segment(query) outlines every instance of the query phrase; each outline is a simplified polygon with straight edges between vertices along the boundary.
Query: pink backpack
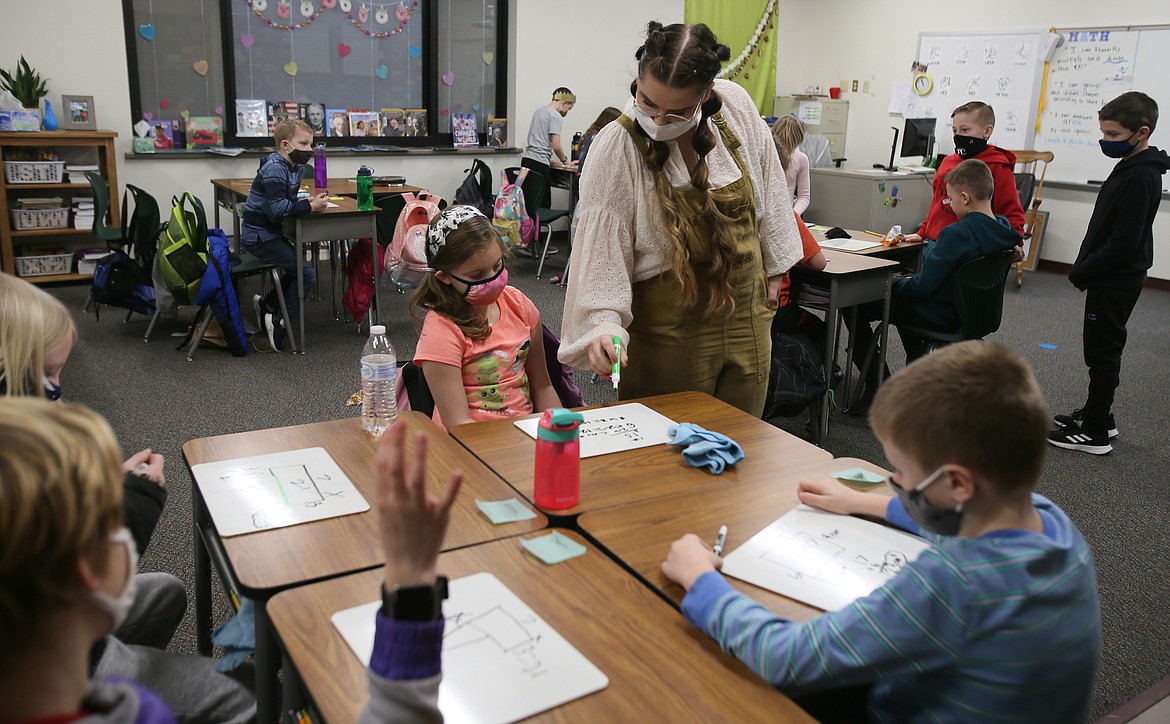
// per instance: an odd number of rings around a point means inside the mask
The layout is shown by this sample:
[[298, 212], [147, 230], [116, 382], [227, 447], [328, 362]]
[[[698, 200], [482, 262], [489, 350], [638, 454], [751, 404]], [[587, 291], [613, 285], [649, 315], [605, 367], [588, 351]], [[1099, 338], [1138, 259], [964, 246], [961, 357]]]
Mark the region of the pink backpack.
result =
[[408, 193], [403, 195], [406, 203], [398, 218], [391, 242], [385, 253], [384, 263], [392, 282], [403, 289], [412, 289], [420, 283], [428, 268], [426, 253], [426, 234], [430, 221], [439, 214], [439, 197], [427, 191], [421, 191], [416, 194]]
[[522, 187], [529, 171], [525, 166], [518, 173], [515, 183], [508, 183], [506, 172], [501, 172], [501, 192], [496, 196], [493, 212], [493, 225], [500, 234], [507, 246], [527, 248], [536, 238], [536, 225], [528, 215]]

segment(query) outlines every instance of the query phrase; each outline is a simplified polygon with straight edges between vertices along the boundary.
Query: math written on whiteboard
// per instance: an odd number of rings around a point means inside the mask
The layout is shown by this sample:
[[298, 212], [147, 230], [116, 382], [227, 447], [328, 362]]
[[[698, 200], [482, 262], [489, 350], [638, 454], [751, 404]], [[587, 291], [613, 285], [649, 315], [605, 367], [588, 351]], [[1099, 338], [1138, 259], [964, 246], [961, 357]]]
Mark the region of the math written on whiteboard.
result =
[[370, 506], [324, 448], [317, 447], [259, 456], [199, 464], [192, 467], [192, 473], [221, 538], [347, 515], [367, 511]]
[[[580, 457], [584, 458], [668, 443], [667, 431], [675, 422], [640, 403], [628, 403], [619, 405], [580, 411], [585, 420], [580, 427]], [[517, 427], [534, 439], [537, 434], [538, 417], [529, 417], [513, 422]]]

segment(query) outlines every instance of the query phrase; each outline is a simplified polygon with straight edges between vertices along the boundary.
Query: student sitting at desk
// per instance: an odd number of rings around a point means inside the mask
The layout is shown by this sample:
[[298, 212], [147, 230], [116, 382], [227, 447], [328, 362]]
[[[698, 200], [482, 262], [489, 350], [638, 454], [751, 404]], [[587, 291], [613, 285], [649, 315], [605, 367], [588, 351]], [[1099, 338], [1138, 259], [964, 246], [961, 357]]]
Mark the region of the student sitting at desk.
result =
[[933, 241], [938, 239], [942, 230], [960, 219], [950, 204], [945, 185], [948, 173], [964, 160], [977, 159], [987, 164], [992, 173], [996, 190], [990, 204], [994, 214], [1005, 216], [1013, 230], [1024, 234], [1025, 216], [1016, 187], [1014, 169], [1017, 157], [1011, 152], [987, 143], [994, 128], [995, 116], [992, 107], [979, 101], [972, 101], [956, 108], [951, 115], [956, 152], [944, 158], [937, 171], [933, 183], [934, 193], [927, 217], [916, 233], [907, 234], [906, 241]]
[[247, 251], [263, 261], [276, 264], [285, 272], [282, 284], [289, 320], [279, 319], [279, 307], [275, 289], [262, 299], [257, 295], [252, 298], [259, 324], [264, 324], [272, 351], [284, 349], [287, 338], [286, 330], [292, 328], [300, 316], [299, 297], [295, 289], [297, 263], [301, 264], [303, 271], [303, 292], [306, 296], [315, 282], [315, 274], [312, 264], [296, 258], [295, 247], [285, 238], [284, 223], [288, 218], [325, 210], [328, 205], [328, 195], [325, 191], [309, 199], [297, 199], [305, 163], [312, 159], [313, 129], [304, 121], [288, 120], [278, 123], [274, 131], [274, 137], [278, 150], [263, 159], [249, 191], [241, 221], [241, 242]]
[[806, 154], [799, 148], [805, 137], [805, 127], [803, 122], [791, 115], [784, 115], [777, 120], [773, 128], [773, 138], [777, 146], [784, 149], [790, 160], [784, 168], [789, 191], [793, 196], [793, 210], [800, 215], [807, 209], [811, 200], [810, 177], [809, 171], [810, 163]]
[[953, 345], [906, 368], [880, 389], [870, 422], [895, 472], [887, 481], [895, 497], [857, 491], [831, 479], [799, 483], [799, 501], [832, 513], [867, 515], [929, 538], [934, 544], [880, 588], [840, 609], [799, 624], [776, 615], [737, 591], [717, 572], [723, 562], [702, 539], [690, 533], [674, 543], [661, 570], [687, 590], [681, 610], [690, 621], [770, 683], [791, 696], [868, 684], [866, 707], [870, 721], [996, 721], [1065, 722], [1086, 721], [1101, 652], [1101, 619], [1093, 561], [1087, 544], [1067, 515], [1051, 501], [1033, 493], [1044, 465], [1048, 411], [1034, 375], [1019, 355], [996, 343], [971, 341]]
[[[920, 269], [914, 275], [893, 280], [890, 323], [897, 326], [901, 323], [943, 331], [955, 330], [960, 323], [953, 296], [956, 271], [965, 263], [976, 258], [1016, 247], [1023, 237], [1011, 227], [1007, 218], [992, 212], [994, 185], [989, 167], [980, 160], [972, 159], [961, 163], [948, 173], [945, 184], [946, 192], [959, 222], [943, 229], [935, 243], [927, 247]], [[860, 372], [866, 354], [874, 344], [874, 336], [868, 322], [882, 319], [881, 302], [872, 302], [858, 307], [859, 324], [850, 332], [849, 356]], [[863, 395], [849, 410], [854, 414], [864, 413], [869, 407], [879, 383], [879, 374], [889, 374], [874, 364], [869, 367]], [[898, 328], [909, 363], [928, 352], [927, 341], [914, 334], [904, 332]]]

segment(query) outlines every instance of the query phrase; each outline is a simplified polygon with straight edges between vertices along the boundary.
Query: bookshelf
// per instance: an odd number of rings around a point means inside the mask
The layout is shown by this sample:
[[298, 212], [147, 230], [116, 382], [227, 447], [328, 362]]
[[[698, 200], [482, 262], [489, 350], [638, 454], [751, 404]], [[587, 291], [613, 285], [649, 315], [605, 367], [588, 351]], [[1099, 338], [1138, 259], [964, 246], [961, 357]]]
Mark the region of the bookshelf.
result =
[[[97, 241], [90, 229], [74, 229], [69, 215], [69, 228], [19, 230], [15, 228], [12, 210], [18, 207], [17, 202], [24, 196], [45, 196], [47, 192], [55, 192], [62, 196], [64, 205], [72, 206], [73, 196], [89, 196], [90, 184], [72, 177], [69, 183], [9, 183], [6, 168], [0, 175], [0, 269], [7, 273], [18, 274], [18, 257], [39, 256], [28, 252], [40, 248], [57, 247], [70, 256], [69, 270], [61, 273], [20, 276], [33, 283], [89, 280], [92, 275], [72, 273], [72, 253], [79, 249], [105, 244]], [[117, 133], [112, 130], [82, 131], [0, 132], [0, 155], [6, 163], [21, 149], [52, 149], [64, 160], [92, 165], [96, 154], [96, 165], [110, 187], [109, 227], [120, 227], [120, 200], [114, 144]]]

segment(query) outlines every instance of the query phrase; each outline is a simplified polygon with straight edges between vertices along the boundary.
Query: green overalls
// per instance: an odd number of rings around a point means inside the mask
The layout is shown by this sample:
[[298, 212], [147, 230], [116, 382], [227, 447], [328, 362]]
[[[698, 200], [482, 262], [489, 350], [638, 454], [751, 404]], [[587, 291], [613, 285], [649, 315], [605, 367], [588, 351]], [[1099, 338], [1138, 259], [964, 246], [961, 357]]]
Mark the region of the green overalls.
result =
[[[740, 141], [718, 113], [713, 117], [722, 138], [741, 171], [741, 178], [723, 188], [737, 197], [728, 231], [735, 248], [730, 279], [736, 307], [732, 316], [724, 320], [708, 320], [703, 314], [710, 296], [701, 283], [711, 266], [711, 232], [701, 213], [704, 192], [691, 188], [677, 189], [684, 218], [693, 232], [687, 235], [691, 262], [696, 279], [700, 282], [698, 300], [694, 308], [682, 308], [680, 290], [670, 271], [632, 285], [632, 321], [629, 328], [631, 354], [629, 366], [622, 371], [618, 398], [629, 399], [681, 391], [702, 391], [758, 417], [763, 413], [771, 356], [770, 325], [774, 312], [766, 308], [767, 282], [762, 260], [751, 177], [740, 153]], [[623, 114], [618, 120], [642, 152], [647, 141], [636, 133], [633, 120]]]

